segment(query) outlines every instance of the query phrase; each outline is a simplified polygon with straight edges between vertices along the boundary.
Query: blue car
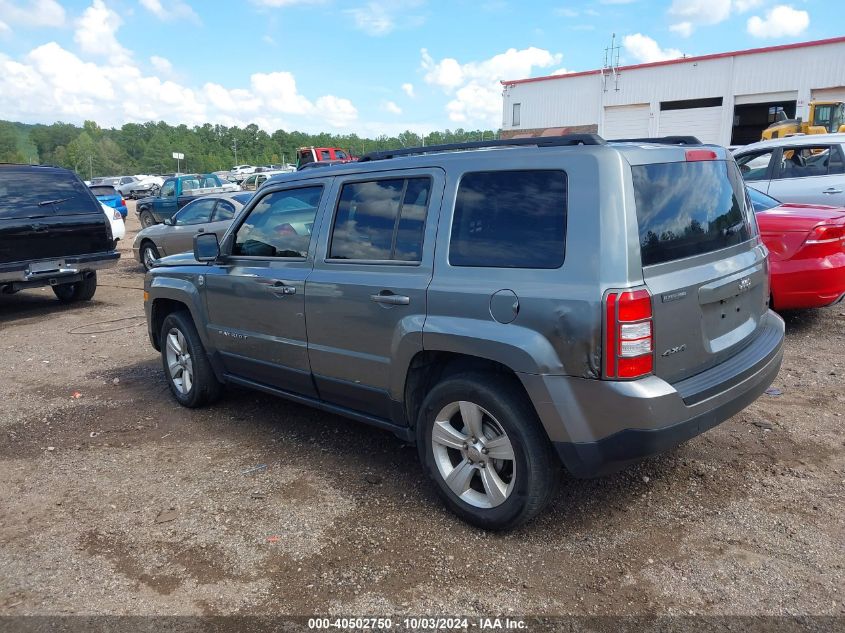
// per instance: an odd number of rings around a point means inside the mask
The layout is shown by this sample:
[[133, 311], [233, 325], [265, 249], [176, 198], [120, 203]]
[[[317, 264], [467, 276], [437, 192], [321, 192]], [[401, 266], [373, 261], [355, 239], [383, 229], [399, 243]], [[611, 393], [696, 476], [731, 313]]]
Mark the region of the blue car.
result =
[[117, 210], [125, 221], [128, 211], [124, 198], [113, 186], [96, 184], [90, 186], [91, 191], [99, 201], [108, 206]]

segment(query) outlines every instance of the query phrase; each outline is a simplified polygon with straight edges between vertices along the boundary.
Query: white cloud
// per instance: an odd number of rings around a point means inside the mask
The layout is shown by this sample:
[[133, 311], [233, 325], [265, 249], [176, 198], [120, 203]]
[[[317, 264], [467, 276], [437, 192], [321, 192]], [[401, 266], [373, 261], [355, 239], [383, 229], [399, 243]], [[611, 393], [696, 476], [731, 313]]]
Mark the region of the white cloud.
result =
[[307, 98], [299, 94], [293, 74], [289, 72], [273, 72], [271, 73], [256, 73], [251, 76], [251, 84], [253, 92], [270, 108], [280, 113], [289, 114], [307, 114], [313, 112], [313, 106]]
[[141, 5], [161, 20], [165, 21], [189, 19], [193, 21], [199, 21], [199, 17], [190, 5], [181, 0], [170, 0], [166, 7], [162, 4], [161, 0], [140, 0]]
[[562, 17], [566, 17], [571, 18], [577, 17], [580, 13], [576, 10], [572, 9], [568, 7], [562, 7], [554, 10], [555, 15]]
[[673, 0], [668, 12], [669, 16], [677, 21], [670, 26], [670, 30], [684, 37], [690, 37], [697, 26], [708, 26], [718, 24], [726, 20], [734, 13], [744, 13], [763, 4], [764, 0]]
[[312, 4], [320, 4], [326, 1], [324, 0], [250, 0], [256, 5], [271, 8], [278, 8], [297, 5]]
[[131, 56], [129, 51], [117, 42], [116, 33], [123, 22], [118, 14], [106, 6], [103, 0], [93, 0], [92, 4], [86, 9], [76, 23], [76, 29], [74, 39], [84, 53], [106, 57], [112, 65], [127, 63]]
[[413, 98], [415, 97], [415, 89], [413, 83], [403, 83], [401, 87], [402, 89], [408, 97]]
[[149, 58], [149, 60], [154, 69], [163, 74], [168, 74], [172, 72], [172, 66], [171, 62], [167, 59], [160, 56], [154, 55]]
[[[208, 82], [199, 89], [144, 72], [132, 60], [131, 54], [113, 39], [107, 59], [101, 62], [88, 61], [52, 42], [39, 46], [17, 61], [0, 52], [0, 110], [5, 118], [27, 122], [48, 122], [59, 120], [79, 123], [90, 118], [105, 126], [120, 126], [125, 123], [163, 120], [175, 124], [197, 125], [207, 122], [241, 126], [253, 122], [268, 130], [295, 126], [299, 129], [325, 130], [327, 125], [348, 130], [358, 120], [358, 111], [349, 99], [331, 95], [320, 96], [313, 102], [298, 92], [294, 76], [288, 72], [258, 73], [252, 74], [248, 88], [232, 88]], [[164, 75], [170, 61], [154, 56], [149, 60], [156, 73]], [[112, 18], [106, 15], [104, 33], [113, 35], [116, 28]]]
[[373, 0], [362, 6], [346, 10], [345, 13], [352, 17], [356, 28], [371, 36], [381, 36], [386, 35], [398, 28], [418, 26], [424, 22], [424, 17], [409, 12], [421, 5], [424, 0]]
[[744, 13], [760, 6], [763, 4], [763, 0], [734, 0], [734, 7], [736, 11], [740, 13]]
[[559, 68], [559, 69], [552, 71], [550, 74], [554, 76], [561, 75], [570, 74], [568, 73], [574, 72], [564, 68]]
[[395, 102], [391, 101], [386, 101], [381, 104], [381, 107], [383, 110], [392, 114], [398, 115], [402, 114], [402, 110], [400, 106], [398, 106]]
[[766, 13], [765, 19], [755, 15], [747, 20], [747, 32], [756, 38], [775, 38], [800, 35], [808, 28], [810, 20], [809, 15], [806, 11], [795, 9], [787, 5], [778, 5]]
[[358, 112], [350, 100], [331, 95], [327, 95], [318, 98], [316, 101], [316, 110], [319, 116], [331, 125], [338, 128], [342, 128], [347, 126], [356, 120], [358, 116]]
[[678, 23], [674, 24], [669, 27], [672, 32], [676, 33], [685, 38], [690, 37], [693, 31], [693, 27], [692, 23], [688, 21]]
[[646, 63], [662, 61], [679, 58], [684, 55], [678, 49], [662, 49], [655, 40], [640, 33], [630, 35], [626, 35], [623, 39], [623, 46], [628, 54], [630, 54], [637, 62]]
[[451, 57], [436, 61], [425, 48], [421, 50], [421, 65], [426, 83], [439, 87], [443, 92], [454, 97], [446, 106], [450, 120], [461, 123], [498, 126], [501, 121], [501, 80], [522, 78], [530, 76], [534, 68], [546, 68], [559, 64], [563, 56], [542, 49], [532, 47], [520, 50], [512, 48], [501, 54], [480, 62], [460, 63]]
[[11, 32], [11, 28], [4, 22], [0, 20], [0, 34], [3, 34]]
[[0, 0], [0, 12], [6, 25], [15, 24], [25, 27], [60, 27], [64, 25], [66, 17], [65, 9], [55, 0], [31, 0], [25, 3], [17, 3], [10, 0]]
[[262, 35], [262, 41], [266, 44], [272, 46], [276, 46], [276, 40], [271, 36], [267, 34], [266, 33], [263, 37]]
[[673, 0], [668, 13], [680, 22], [687, 22], [691, 25], [710, 25], [720, 23], [729, 17], [731, 10], [731, 0]]

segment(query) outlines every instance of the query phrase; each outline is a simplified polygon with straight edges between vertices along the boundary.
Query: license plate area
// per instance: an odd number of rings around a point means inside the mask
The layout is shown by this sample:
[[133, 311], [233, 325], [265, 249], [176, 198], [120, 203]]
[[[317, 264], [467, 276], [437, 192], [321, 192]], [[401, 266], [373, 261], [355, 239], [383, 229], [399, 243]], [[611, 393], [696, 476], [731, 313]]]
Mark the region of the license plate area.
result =
[[760, 316], [759, 311], [754, 309], [762, 299], [759, 295], [761, 288], [757, 287], [746, 292], [714, 301], [702, 307], [704, 319], [705, 348], [711, 353], [717, 353], [737, 343], [754, 331]]
[[29, 274], [31, 275], [47, 273], [60, 271], [63, 266], [63, 262], [60, 260], [55, 260], [51, 261], [33, 262], [29, 264]]

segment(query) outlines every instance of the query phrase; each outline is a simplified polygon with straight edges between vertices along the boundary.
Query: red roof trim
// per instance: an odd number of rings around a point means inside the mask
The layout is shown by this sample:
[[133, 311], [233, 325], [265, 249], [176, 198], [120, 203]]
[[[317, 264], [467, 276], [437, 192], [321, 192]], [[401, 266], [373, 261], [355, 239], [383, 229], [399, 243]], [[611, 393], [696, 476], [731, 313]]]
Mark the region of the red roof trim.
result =
[[[619, 67], [618, 71], [624, 71], [709, 60], [730, 57], [756, 54], [841, 43], [845, 43], [845, 36], [828, 39], [788, 44], [736, 51], [681, 58], [663, 61], [639, 64]], [[542, 81], [571, 78], [582, 76], [601, 74], [601, 70], [593, 70], [514, 80], [502, 80], [501, 84], [507, 86]]]

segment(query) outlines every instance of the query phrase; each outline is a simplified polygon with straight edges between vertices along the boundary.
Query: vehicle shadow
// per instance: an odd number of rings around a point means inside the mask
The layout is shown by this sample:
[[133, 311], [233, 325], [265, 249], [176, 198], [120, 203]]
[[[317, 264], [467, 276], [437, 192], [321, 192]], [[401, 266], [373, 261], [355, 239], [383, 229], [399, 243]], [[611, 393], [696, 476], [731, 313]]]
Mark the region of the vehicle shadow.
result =
[[820, 309], [814, 309], [792, 310], [787, 310], [777, 313], [784, 319], [786, 327], [787, 334], [800, 333], [815, 328], [821, 318]]
[[44, 292], [23, 291], [12, 295], [0, 295], [0, 324], [63, 312], [74, 311], [84, 312], [98, 309], [98, 303], [96, 299], [86, 302], [67, 304], [62, 303], [48, 290]]

